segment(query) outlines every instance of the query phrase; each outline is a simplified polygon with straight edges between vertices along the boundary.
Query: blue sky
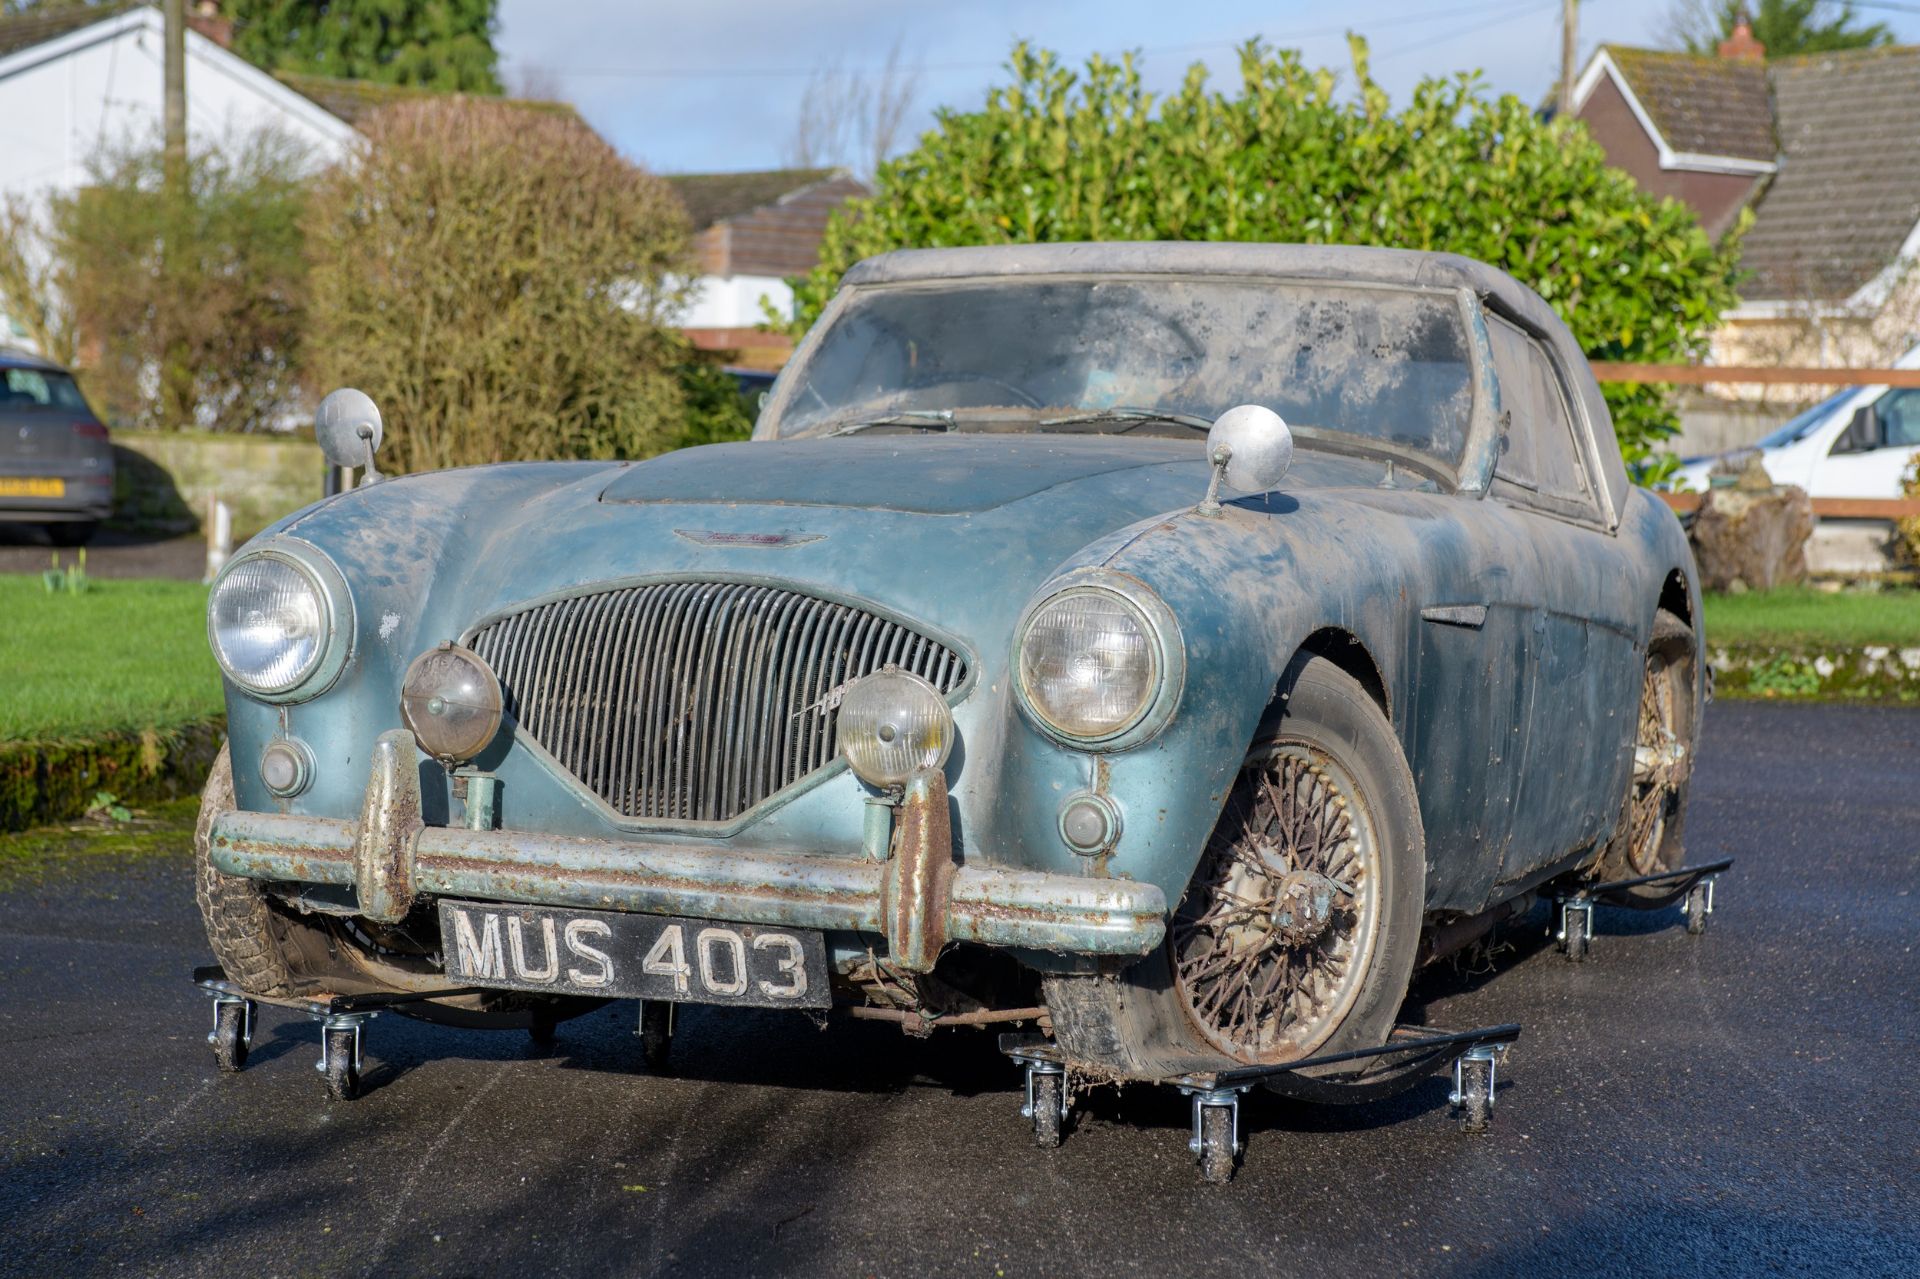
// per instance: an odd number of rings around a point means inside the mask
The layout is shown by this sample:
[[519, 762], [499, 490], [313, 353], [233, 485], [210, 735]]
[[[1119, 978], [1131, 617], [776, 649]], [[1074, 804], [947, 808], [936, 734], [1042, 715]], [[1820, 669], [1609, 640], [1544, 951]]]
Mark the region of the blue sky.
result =
[[[1157, 91], [1177, 86], [1188, 64], [1205, 61], [1220, 84], [1234, 83], [1233, 45], [1253, 35], [1302, 51], [1310, 64], [1346, 68], [1345, 30], [1369, 37], [1376, 76], [1399, 102], [1421, 77], [1480, 68], [1493, 88], [1538, 101], [1554, 83], [1559, 59], [1559, 0], [1358, 0], [1337, 4], [1284, 0], [1202, 0], [1183, 4], [1166, 0], [954, 0], [939, 5], [902, 0], [639, 0], [502, 0], [498, 40], [510, 87], [529, 74], [543, 89], [575, 103], [591, 123], [629, 156], [662, 173], [761, 168], [779, 166], [809, 70], [837, 60], [847, 68], [877, 67], [895, 42], [923, 68], [908, 136], [927, 128], [935, 105], [973, 108], [1004, 74], [999, 67], [1013, 41], [1023, 37], [1080, 62], [1090, 53], [1143, 49], [1145, 78]], [[1581, 6], [1581, 57], [1600, 41], [1652, 45], [1664, 30], [1672, 0], [1587, 0]], [[1920, 40], [1920, 15], [1876, 11], [1903, 40]]]

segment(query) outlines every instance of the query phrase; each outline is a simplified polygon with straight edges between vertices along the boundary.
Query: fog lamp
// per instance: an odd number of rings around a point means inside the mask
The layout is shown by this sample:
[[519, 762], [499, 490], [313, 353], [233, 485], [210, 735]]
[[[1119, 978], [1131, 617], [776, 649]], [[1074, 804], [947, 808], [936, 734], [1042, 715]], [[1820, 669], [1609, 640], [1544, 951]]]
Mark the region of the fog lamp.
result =
[[847, 684], [837, 715], [838, 749], [859, 779], [880, 788], [904, 784], [915, 771], [941, 768], [949, 756], [955, 735], [950, 709], [935, 687], [923, 678], [891, 666]]
[[402, 718], [425, 752], [449, 767], [473, 759], [496, 737], [502, 718], [503, 696], [497, 677], [479, 656], [468, 649], [449, 641], [417, 657], [407, 671], [403, 684], [401, 700]]

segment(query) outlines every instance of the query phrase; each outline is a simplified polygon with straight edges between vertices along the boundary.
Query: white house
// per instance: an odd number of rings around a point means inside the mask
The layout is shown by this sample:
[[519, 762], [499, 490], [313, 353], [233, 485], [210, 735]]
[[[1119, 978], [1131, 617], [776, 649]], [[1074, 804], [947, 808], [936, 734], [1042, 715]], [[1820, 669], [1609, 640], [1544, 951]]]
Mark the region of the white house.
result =
[[[145, 6], [102, 17], [86, 9], [0, 19], [0, 196], [38, 198], [85, 184], [90, 159], [103, 149], [157, 140], [163, 123], [163, 22], [158, 6]], [[350, 124], [192, 28], [185, 39], [189, 146], [219, 143], [269, 127], [310, 149], [319, 163], [334, 159], [354, 133]]]
[[816, 263], [825, 229], [833, 212], [847, 201], [869, 194], [868, 189], [842, 169], [791, 169], [787, 170], [668, 175], [667, 180], [688, 211], [700, 275], [680, 324], [697, 347], [730, 353], [733, 362], [750, 367], [778, 368], [792, 348], [786, 336], [764, 331], [767, 307], [779, 316], [791, 315], [794, 298], [786, 278], [805, 274]]
[[[101, 152], [158, 140], [164, 117], [164, 29], [157, 4], [110, 13], [84, 8], [0, 18], [0, 197], [42, 206], [48, 197], [76, 189], [89, 181], [89, 162]], [[317, 165], [335, 160], [355, 132], [351, 124], [193, 28], [185, 37], [189, 148], [241, 140], [268, 128], [306, 148]], [[23, 341], [19, 327], [0, 316], [0, 343]], [[219, 35], [218, 20], [198, 23]]]

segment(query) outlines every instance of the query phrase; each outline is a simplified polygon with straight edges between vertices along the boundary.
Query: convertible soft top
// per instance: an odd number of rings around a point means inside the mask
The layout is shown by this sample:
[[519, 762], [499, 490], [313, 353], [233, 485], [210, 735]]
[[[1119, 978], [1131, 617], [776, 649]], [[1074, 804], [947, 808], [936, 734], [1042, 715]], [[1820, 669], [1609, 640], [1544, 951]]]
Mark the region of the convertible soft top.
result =
[[1182, 241], [1178, 242], [1087, 242], [900, 250], [862, 260], [843, 276], [843, 286], [861, 286], [999, 275], [1117, 274], [1194, 274], [1376, 283], [1429, 288], [1469, 288], [1493, 310], [1536, 334], [1554, 349], [1591, 430], [1611, 508], [1608, 524], [1618, 522], [1629, 484], [1605, 401], [1590, 373], [1586, 356], [1562, 321], [1534, 291], [1504, 271], [1458, 254], [1375, 247]]

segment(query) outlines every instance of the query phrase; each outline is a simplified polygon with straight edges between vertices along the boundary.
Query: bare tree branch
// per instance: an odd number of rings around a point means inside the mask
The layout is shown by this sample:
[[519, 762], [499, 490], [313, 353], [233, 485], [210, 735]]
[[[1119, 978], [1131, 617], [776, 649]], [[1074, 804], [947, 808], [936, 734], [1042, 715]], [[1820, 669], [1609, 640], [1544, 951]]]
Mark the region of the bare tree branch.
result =
[[894, 150], [917, 93], [920, 64], [906, 64], [901, 42], [896, 39], [879, 69], [872, 71], [849, 69], [836, 60], [819, 68], [807, 81], [784, 154], [785, 162], [794, 167], [845, 167], [868, 181]]

